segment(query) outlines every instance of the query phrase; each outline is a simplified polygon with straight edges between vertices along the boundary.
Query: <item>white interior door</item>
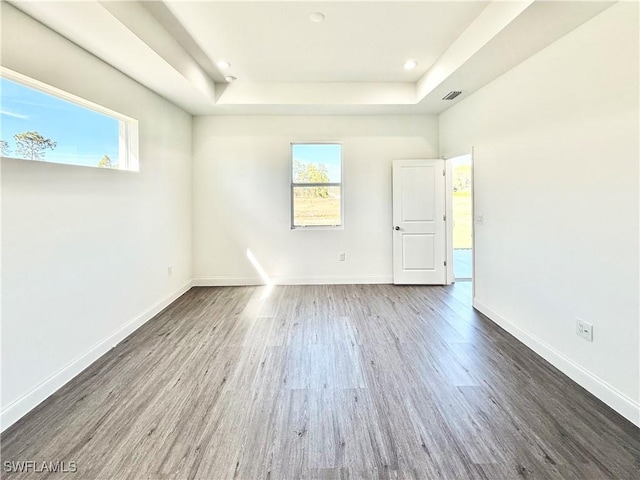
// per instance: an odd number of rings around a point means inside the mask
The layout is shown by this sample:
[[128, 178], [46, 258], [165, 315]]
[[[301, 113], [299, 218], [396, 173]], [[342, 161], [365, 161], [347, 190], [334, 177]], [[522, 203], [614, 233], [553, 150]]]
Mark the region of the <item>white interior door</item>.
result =
[[446, 233], [445, 210], [445, 167], [444, 160], [397, 160], [393, 162], [393, 264], [395, 284], [446, 284]]

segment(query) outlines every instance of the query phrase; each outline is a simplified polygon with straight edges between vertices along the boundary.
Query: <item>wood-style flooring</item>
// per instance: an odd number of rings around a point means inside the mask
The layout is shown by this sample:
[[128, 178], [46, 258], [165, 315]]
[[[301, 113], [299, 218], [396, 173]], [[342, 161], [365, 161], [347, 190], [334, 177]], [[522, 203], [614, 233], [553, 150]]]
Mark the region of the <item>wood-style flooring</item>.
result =
[[2, 478], [145, 479], [398, 479], [640, 479], [640, 431], [501, 329], [470, 308], [470, 283], [447, 287], [399, 287], [387, 285], [277, 286], [270, 291], [265, 287], [194, 288], [1, 435], [2, 461], [74, 461], [78, 473], [2, 473]]

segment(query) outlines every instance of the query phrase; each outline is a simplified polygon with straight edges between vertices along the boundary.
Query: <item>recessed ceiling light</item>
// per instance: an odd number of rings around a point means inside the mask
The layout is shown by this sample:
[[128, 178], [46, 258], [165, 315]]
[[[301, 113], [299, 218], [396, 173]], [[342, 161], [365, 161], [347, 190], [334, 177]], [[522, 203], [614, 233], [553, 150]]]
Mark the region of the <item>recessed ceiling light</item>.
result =
[[225, 76], [225, 80], [230, 83], [235, 81], [237, 78], [233, 76], [229, 75], [227, 76]]
[[217, 66], [222, 69], [226, 69], [231, 67], [231, 63], [226, 60], [221, 60], [217, 62]]
[[325, 19], [325, 15], [321, 12], [314, 12], [309, 15], [310, 22], [311, 21], [315, 23], [320, 23], [324, 21]]
[[413, 69], [417, 66], [418, 62], [416, 60], [410, 59], [411, 60], [407, 60], [404, 64], [404, 69], [408, 70], [412, 70]]

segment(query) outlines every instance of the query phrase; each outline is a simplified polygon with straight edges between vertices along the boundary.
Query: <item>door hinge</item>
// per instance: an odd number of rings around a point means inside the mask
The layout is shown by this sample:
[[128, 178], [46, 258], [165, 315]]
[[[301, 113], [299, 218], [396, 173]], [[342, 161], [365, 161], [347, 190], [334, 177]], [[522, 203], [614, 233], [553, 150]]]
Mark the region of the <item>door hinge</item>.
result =
[[447, 262], [445, 260], [444, 262], [444, 266], [447, 266]]
[[443, 221], [447, 222], [446, 221], [446, 215], [443, 215]]
[[446, 170], [443, 169], [442, 174], [444, 176], [446, 176]]

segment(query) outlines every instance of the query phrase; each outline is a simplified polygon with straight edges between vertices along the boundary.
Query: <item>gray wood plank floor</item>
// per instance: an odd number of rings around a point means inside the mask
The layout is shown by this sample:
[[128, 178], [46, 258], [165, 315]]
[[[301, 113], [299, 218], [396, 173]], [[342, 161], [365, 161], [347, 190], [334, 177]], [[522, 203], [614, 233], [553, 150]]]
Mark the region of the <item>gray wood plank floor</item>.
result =
[[637, 479], [640, 468], [640, 431], [494, 324], [470, 308], [470, 283], [446, 287], [397, 287], [389, 285], [276, 286], [265, 299], [266, 287], [194, 288], [1, 435], [2, 461], [75, 461], [79, 472], [66, 474], [2, 473], [2, 478], [163, 479], [353, 479], [357, 478], [480, 479]]

